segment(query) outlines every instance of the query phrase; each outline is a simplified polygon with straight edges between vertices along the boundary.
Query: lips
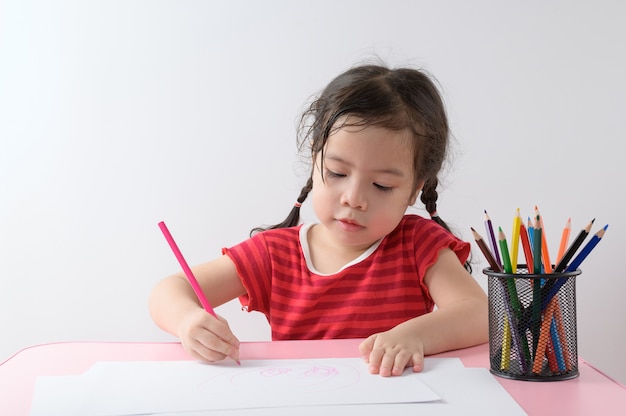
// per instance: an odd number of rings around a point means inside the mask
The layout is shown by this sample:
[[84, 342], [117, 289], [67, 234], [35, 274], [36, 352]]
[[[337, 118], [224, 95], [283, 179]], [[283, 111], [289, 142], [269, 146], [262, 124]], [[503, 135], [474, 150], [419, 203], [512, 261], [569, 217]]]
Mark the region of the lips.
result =
[[353, 220], [349, 219], [338, 219], [337, 221], [344, 230], [349, 231], [356, 231], [360, 230], [364, 228], [364, 226]]

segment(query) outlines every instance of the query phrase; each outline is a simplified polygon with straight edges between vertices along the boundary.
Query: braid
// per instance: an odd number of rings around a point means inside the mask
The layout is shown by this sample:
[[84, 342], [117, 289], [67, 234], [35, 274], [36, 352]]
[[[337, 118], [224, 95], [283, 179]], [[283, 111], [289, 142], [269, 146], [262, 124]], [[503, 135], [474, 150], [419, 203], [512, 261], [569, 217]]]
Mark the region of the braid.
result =
[[305, 201], [309, 194], [312, 189], [313, 183], [312, 177], [309, 177], [306, 183], [302, 189], [294, 205], [285, 220], [278, 224], [273, 225], [266, 227], [257, 227], [251, 230], [250, 235], [251, 236], [258, 232], [272, 229], [292, 227], [298, 224], [300, 219], [300, 210], [301, 204]]
[[421, 194], [420, 199], [425, 206], [427, 212], [436, 218], [439, 216], [435, 216], [437, 210], [437, 206], [436, 202], [438, 198], [438, 194], [436, 189], [438, 185], [438, 181], [437, 177], [433, 177], [425, 182]]
[[[437, 205], [438, 193], [436, 189], [438, 185], [438, 181], [437, 177], [433, 177], [425, 182], [421, 194], [420, 199], [424, 205], [432, 220], [447, 230], [452, 233], [450, 228], [445, 221], [440, 218], [437, 212]], [[469, 273], [472, 273], [472, 268], [470, 262], [471, 258], [465, 262], [464, 266]]]

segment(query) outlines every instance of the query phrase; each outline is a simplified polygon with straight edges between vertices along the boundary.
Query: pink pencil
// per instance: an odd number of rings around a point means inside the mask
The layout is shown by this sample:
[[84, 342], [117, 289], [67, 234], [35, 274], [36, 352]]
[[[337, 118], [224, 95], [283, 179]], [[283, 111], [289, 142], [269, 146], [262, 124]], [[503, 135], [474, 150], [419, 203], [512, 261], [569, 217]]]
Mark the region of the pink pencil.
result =
[[[178, 247], [164, 222], [162, 220], [158, 225], [170, 246], [181, 266], [193, 289], [201, 304], [206, 311], [218, 320], [217, 315], [202, 291], [196, 279]], [[240, 366], [240, 360], [236, 357], [230, 357]]]
[[176, 257], [181, 266], [193, 289], [201, 304], [208, 313], [216, 318], [218, 317], [202, 291], [196, 279], [173, 238], [164, 222], [162, 220], [158, 225], [165, 237]]

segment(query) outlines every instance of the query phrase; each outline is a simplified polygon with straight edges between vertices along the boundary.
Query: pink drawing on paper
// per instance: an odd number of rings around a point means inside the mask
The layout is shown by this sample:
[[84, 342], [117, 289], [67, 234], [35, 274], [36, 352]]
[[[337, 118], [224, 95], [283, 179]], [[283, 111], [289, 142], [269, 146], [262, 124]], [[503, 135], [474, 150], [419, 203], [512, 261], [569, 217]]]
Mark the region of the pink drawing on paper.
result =
[[200, 390], [206, 391], [211, 390], [216, 383], [229, 383], [234, 387], [261, 387], [269, 389], [278, 389], [285, 393], [291, 392], [298, 393], [310, 393], [341, 389], [359, 383], [359, 373], [355, 368], [348, 365], [330, 365], [294, 364], [287, 366], [267, 366], [242, 369], [234, 374], [230, 373], [227, 377], [217, 377], [200, 385]]

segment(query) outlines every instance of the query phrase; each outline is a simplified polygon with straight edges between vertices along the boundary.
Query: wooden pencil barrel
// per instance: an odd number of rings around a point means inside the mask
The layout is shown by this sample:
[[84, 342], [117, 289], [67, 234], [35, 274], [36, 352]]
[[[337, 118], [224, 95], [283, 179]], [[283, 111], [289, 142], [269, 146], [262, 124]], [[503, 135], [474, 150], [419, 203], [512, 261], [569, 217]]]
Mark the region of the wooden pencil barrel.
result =
[[527, 266], [523, 264], [518, 266], [516, 274], [494, 272], [490, 267], [483, 270], [488, 279], [490, 372], [498, 376], [519, 380], [534, 381], [554, 381], [570, 379], [578, 376], [578, 358], [576, 304], [576, 277], [582, 273], [579, 269], [570, 272], [546, 274], [529, 274]]

